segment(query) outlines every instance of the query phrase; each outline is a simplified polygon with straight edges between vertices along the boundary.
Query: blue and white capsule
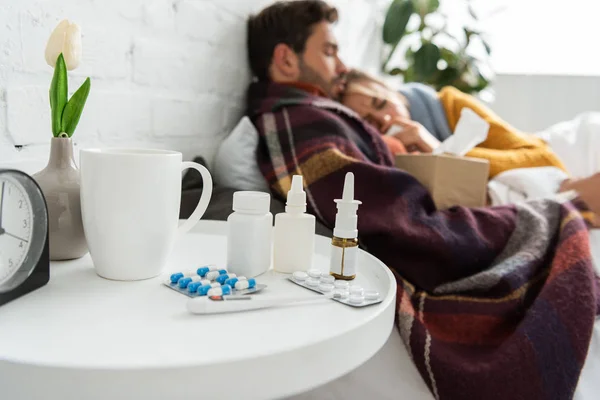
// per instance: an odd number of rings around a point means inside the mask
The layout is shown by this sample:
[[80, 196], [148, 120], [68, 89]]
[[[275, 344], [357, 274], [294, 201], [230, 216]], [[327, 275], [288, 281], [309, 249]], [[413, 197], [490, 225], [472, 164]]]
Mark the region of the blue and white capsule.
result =
[[223, 286], [212, 288], [208, 291], [207, 295], [210, 296], [221, 296], [230, 295], [232, 290], [231, 286], [227, 285], [223, 285]]
[[221, 284], [222, 285], [226, 283], [226, 280], [237, 277], [235, 273], [225, 273], [227, 274], [222, 274], [218, 276], [215, 280], [217, 282]]
[[216, 266], [205, 266], [197, 269], [197, 275], [202, 276], [200, 277], [205, 277], [206, 274], [211, 271], [216, 271], [220, 270], [220, 268]]
[[256, 282], [254, 278], [252, 278], [245, 280], [236, 282], [235, 285], [235, 289], [238, 290], [250, 289], [255, 287], [256, 286]]
[[238, 277], [234, 277], [226, 280], [225, 283], [226, 284], [230, 285], [233, 289], [238, 281], [248, 280], [247, 279], [245, 276], [240, 276]]
[[188, 291], [191, 293], [196, 293], [200, 287], [211, 284], [211, 281], [204, 279], [202, 279], [202, 280], [190, 283], [188, 286]]
[[178, 282], [181, 278], [188, 277], [192, 277], [197, 275], [197, 273], [193, 271], [188, 271], [190, 272], [180, 272], [174, 273], [170, 275], [170, 282], [174, 284], [178, 283]]
[[184, 289], [188, 287], [188, 285], [194, 282], [199, 282], [203, 280], [203, 278], [197, 275], [193, 275], [195, 276], [181, 278], [178, 282], [178, 286], [182, 289]]
[[227, 271], [224, 269], [220, 269], [222, 270], [215, 270], [208, 272], [205, 276], [205, 278], [212, 281], [213, 280], [214, 280], [221, 275], [227, 274]]
[[212, 282], [212, 283], [205, 285], [202, 286], [197, 289], [197, 293], [201, 296], [204, 296], [208, 294], [209, 290], [214, 289], [212, 288], [217, 288], [221, 286], [218, 282]]

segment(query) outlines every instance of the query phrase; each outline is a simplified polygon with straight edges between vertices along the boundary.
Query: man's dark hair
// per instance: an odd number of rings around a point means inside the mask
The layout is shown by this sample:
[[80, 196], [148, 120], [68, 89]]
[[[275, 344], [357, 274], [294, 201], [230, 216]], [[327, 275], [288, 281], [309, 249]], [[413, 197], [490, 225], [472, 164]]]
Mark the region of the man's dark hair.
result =
[[288, 45], [295, 53], [300, 54], [304, 52], [307, 39], [312, 34], [314, 25], [323, 21], [333, 23], [337, 21], [338, 14], [335, 8], [320, 0], [293, 0], [291, 1], [280, 1], [264, 9], [258, 14], [249, 17], [247, 27], [247, 45], [250, 67], [254, 76], [263, 81], [269, 80], [269, 69], [275, 47], [281, 43]]

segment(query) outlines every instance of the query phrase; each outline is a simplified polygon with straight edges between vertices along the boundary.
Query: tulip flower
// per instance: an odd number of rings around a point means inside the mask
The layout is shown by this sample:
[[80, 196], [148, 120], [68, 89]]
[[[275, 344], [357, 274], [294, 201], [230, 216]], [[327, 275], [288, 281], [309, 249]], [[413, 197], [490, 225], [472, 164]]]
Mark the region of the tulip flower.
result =
[[68, 70], [73, 70], [79, 66], [81, 60], [82, 52], [81, 30], [77, 24], [71, 23], [65, 19], [59, 23], [52, 33], [49, 39], [46, 47], [45, 56], [48, 65], [54, 68], [56, 64], [59, 55], [62, 53]]
[[55, 137], [71, 137], [79, 121], [90, 90], [90, 78], [88, 77], [77, 91], [68, 100], [68, 87], [67, 70], [73, 70], [79, 66], [82, 52], [81, 33], [79, 26], [66, 20], [62, 20], [51, 34], [46, 47], [45, 56], [47, 63], [55, 69], [50, 88], [50, 100], [52, 123], [52, 132]]

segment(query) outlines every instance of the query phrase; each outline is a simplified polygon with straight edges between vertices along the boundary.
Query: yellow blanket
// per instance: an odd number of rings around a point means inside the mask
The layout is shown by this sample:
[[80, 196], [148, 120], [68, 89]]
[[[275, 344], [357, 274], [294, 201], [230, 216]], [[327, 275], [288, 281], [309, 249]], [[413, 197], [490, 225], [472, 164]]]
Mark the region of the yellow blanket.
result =
[[439, 93], [439, 97], [446, 114], [450, 129], [454, 131], [463, 107], [470, 108], [490, 124], [490, 128], [487, 140], [468, 153], [466, 156], [487, 159], [490, 163], [490, 179], [504, 171], [519, 168], [532, 167], [553, 166], [566, 171], [565, 167], [557, 156], [543, 140], [520, 132], [497, 116], [494, 112], [475, 100], [472, 96], [464, 93], [453, 87], [445, 87]]

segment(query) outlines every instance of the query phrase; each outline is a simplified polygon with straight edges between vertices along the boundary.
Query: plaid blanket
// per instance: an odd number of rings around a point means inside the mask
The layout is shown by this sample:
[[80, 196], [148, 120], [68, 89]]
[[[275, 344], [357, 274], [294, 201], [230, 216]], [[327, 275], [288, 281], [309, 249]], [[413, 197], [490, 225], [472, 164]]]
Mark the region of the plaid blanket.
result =
[[546, 201], [494, 208], [469, 209], [457, 207], [442, 211], [436, 209], [428, 191], [410, 175], [394, 167], [391, 155], [377, 133], [350, 110], [335, 102], [286, 85], [253, 83], [248, 90], [248, 113], [261, 135], [257, 155], [261, 171], [267, 179], [274, 195], [284, 199], [294, 174], [303, 174], [306, 186], [308, 208], [324, 223], [333, 228], [336, 210], [333, 200], [341, 195], [345, 174], [350, 171], [355, 174], [355, 197], [364, 203], [359, 209], [359, 233], [362, 246], [389, 266], [398, 279], [397, 324], [411, 357], [436, 399], [564, 399], [572, 397], [587, 353], [594, 321], [598, 311], [599, 287], [592, 265], [587, 228], [577, 208], [571, 203], [562, 204]]

